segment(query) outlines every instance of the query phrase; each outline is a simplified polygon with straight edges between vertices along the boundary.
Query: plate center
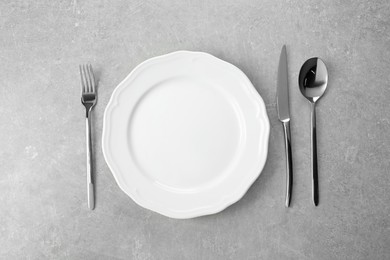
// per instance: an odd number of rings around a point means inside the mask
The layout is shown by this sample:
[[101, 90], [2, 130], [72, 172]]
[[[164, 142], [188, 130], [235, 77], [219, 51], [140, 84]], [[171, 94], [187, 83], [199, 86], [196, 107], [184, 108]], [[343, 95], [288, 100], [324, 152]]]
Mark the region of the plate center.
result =
[[149, 89], [140, 100], [132, 114], [128, 129], [128, 140], [132, 155], [141, 172], [146, 175], [153, 181], [168, 187], [176, 189], [195, 189], [213, 183], [228, 173], [237, 157], [242, 134], [239, 113], [235, 107], [233, 101], [223, 91], [223, 86], [220, 87], [197, 81], [191, 78], [174, 78], [161, 82]]

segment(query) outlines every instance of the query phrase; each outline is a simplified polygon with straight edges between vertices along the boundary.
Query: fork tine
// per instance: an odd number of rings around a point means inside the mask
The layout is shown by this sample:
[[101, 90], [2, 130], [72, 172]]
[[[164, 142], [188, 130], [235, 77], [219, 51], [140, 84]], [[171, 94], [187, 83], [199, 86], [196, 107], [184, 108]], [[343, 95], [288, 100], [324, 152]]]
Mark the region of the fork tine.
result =
[[85, 93], [86, 91], [86, 84], [84, 75], [82, 65], [79, 65], [80, 74], [81, 80], [81, 85], [82, 93]]
[[93, 65], [89, 64], [88, 69], [89, 69], [89, 73], [91, 82], [92, 91], [94, 94], [96, 90], [96, 86], [95, 86], [96, 84], [94, 75], [93, 71], [92, 66]]
[[88, 93], [92, 91], [90, 78], [89, 75], [89, 74], [87, 66], [89, 65], [83, 65], [84, 76], [86, 80], [87, 84], [87, 91]]

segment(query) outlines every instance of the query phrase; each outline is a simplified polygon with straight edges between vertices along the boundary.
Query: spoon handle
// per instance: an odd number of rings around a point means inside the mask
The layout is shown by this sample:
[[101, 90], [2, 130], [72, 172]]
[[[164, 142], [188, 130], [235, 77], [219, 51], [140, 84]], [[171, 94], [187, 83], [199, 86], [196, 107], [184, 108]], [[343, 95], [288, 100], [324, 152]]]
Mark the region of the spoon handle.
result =
[[317, 206], [319, 202], [319, 197], [318, 178], [318, 174], [317, 153], [317, 145], [316, 124], [316, 109], [315, 104], [313, 101], [311, 104], [311, 126], [312, 126], [311, 130], [311, 134], [312, 150], [311, 149], [312, 155], [312, 189], [313, 201], [315, 206]]
[[290, 123], [288, 120], [287, 122], [283, 122], [284, 132], [285, 142], [286, 162], [286, 196], [285, 207], [289, 207], [291, 200], [292, 187], [293, 177], [293, 166], [292, 159], [291, 140]]

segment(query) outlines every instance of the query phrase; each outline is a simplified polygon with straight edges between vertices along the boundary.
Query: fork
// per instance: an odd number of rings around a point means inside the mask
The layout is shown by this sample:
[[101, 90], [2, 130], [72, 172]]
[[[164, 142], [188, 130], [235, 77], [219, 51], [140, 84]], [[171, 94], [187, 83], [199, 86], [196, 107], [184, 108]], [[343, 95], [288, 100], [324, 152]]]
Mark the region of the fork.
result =
[[96, 103], [97, 97], [95, 78], [93, 73], [91, 63], [86, 65], [81, 65], [79, 66], [81, 78], [81, 103], [85, 106], [86, 110], [86, 129], [87, 163], [87, 189], [88, 205], [89, 209], [93, 210], [95, 205], [94, 200], [94, 187], [92, 175], [92, 149], [91, 126], [91, 113], [92, 109]]

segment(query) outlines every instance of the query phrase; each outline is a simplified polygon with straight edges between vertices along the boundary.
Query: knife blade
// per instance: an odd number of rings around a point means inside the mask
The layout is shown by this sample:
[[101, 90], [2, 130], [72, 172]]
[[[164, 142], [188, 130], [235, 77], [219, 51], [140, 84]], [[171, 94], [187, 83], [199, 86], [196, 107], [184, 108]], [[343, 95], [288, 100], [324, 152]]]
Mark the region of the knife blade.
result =
[[285, 203], [286, 207], [290, 207], [292, 190], [293, 174], [293, 167], [292, 158], [291, 141], [290, 120], [289, 101], [288, 78], [288, 73], [287, 54], [286, 47], [287, 46], [283, 45], [280, 56], [279, 63], [277, 82], [277, 111], [279, 120], [282, 122], [284, 131], [285, 148], [286, 158], [286, 198]]
[[287, 55], [286, 46], [284, 45], [281, 52], [279, 62], [279, 64], [277, 82], [277, 105], [278, 117], [281, 122], [290, 121], [289, 102], [288, 77], [287, 64]]

